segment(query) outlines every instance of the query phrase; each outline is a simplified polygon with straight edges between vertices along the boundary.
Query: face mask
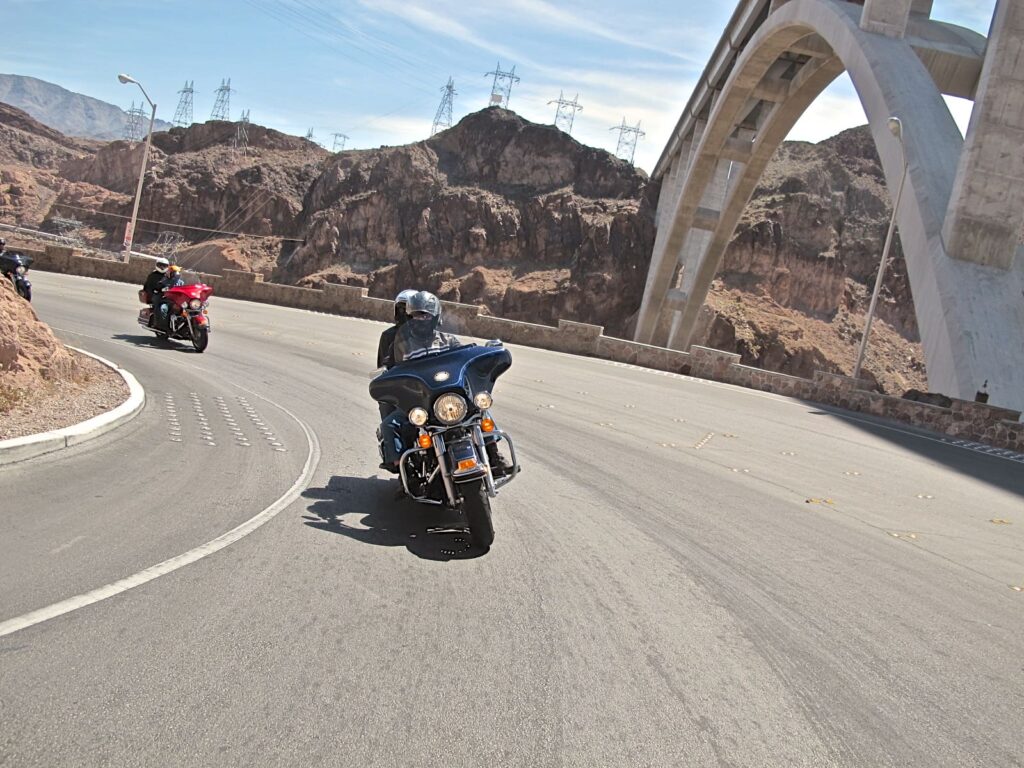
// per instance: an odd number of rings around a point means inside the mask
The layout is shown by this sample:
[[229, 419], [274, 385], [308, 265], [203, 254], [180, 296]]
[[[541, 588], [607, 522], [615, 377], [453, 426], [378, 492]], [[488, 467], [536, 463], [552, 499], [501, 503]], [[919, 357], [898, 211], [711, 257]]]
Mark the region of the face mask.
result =
[[409, 318], [409, 324], [413, 337], [422, 340], [427, 340], [431, 338], [433, 334], [433, 318], [428, 316], [426, 317], [414, 317]]

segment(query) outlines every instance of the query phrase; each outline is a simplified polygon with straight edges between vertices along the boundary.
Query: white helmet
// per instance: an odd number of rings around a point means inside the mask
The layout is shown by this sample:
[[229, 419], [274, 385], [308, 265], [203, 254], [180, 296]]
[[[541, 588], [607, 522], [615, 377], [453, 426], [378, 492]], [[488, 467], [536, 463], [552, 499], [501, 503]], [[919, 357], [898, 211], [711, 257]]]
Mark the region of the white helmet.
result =
[[418, 292], [412, 289], [406, 289], [398, 293], [395, 299], [394, 306], [395, 322], [399, 324], [404, 323], [407, 318], [407, 301]]
[[165, 273], [169, 267], [170, 263], [168, 259], [164, 258], [158, 258], [155, 263], [155, 269], [161, 273]]

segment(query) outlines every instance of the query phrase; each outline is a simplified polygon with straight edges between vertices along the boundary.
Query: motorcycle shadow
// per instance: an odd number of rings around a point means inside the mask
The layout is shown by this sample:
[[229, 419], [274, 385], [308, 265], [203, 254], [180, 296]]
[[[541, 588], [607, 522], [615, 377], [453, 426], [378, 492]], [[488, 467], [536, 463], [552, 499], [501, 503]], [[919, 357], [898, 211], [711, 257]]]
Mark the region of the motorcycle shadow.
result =
[[409, 552], [423, 559], [441, 561], [476, 558], [486, 553], [472, 544], [468, 531], [464, 529], [465, 521], [455, 513], [440, 507], [421, 505], [404, 498], [396, 499], [397, 480], [371, 476], [365, 478], [334, 475], [324, 488], [307, 488], [301, 495], [313, 501], [307, 508], [312, 515], [304, 515], [305, 525], [327, 532], [340, 534], [363, 543], [381, 546], [405, 546]]
[[192, 346], [186, 342], [176, 340], [164, 339], [160, 339], [154, 335], [142, 335], [121, 333], [112, 335], [114, 339], [127, 342], [140, 347], [151, 347], [156, 346], [174, 349], [179, 351], [193, 353], [194, 350]]

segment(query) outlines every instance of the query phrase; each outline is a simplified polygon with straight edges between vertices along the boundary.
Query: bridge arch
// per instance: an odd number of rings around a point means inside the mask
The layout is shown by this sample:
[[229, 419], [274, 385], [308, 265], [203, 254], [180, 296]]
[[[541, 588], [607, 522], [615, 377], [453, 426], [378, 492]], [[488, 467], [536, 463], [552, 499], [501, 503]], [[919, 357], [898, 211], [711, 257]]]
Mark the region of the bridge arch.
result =
[[[1013, 292], [1024, 288], [1024, 269], [1020, 259], [1006, 271], [948, 257], [942, 233], [964, 143], [940, 91], [936, 69], [950, 70], [948, 60], [930, 68], [914, 40], [866, 31], [861, 26], [864, 7], [839, 0], [776, 0], [764, 8], [755, 30], [736, 53], [729, 74], [713, 93], [702, 116], [683, 114], [693, 127], [686, 140], [673, 139], [675, 151], [663, 173], [657, 237], [635, 336], [638, 341], [687, 349], [700, 309], [739, 219], [770, 158], [808, 106], [843, 71], [848, 72], [868, 118], [889, 189], [895, 189], [903, 173], [903, 152], [885, 125], [889, 115], [901, 116], [908, 174], [897, 218], [924, 349], [930, 386], [954, 396], [971, 397], [986, 377], [1001, 389], [1003, 404], [1024, 408], [1024, 352], [1009, 353], [1021, 359], [1006, 361], [1006, 349], [979, 308], [983, 291], [998, 288], [993, 298], [1003, 309], [1003, 320], [1024, 329], [1024, 308], [1013, 309]], [[974, 33], [925, 19], [916, 20], [918, 33], [970, 42]]]

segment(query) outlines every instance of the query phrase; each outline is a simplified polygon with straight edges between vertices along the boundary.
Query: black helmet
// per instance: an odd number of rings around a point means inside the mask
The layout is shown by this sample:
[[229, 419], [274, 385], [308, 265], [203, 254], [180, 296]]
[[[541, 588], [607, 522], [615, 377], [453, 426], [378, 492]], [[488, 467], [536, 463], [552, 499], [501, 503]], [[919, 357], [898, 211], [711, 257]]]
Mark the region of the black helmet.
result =
[[401, 325], [408, 319], [407, 308], [407, 302], [409, 298], [416, 294], [416, 291], [412, 289], [405, 289], [398, 294], [395, 299], [394, 311], [395, 323]]
[[424, 291], [420, 291], [411, 296], [407, 301], [406, 310], [412, 327], [414, 336], [424, 340], [432, 338], [441, 320], [441, 302], [434, 294]]

